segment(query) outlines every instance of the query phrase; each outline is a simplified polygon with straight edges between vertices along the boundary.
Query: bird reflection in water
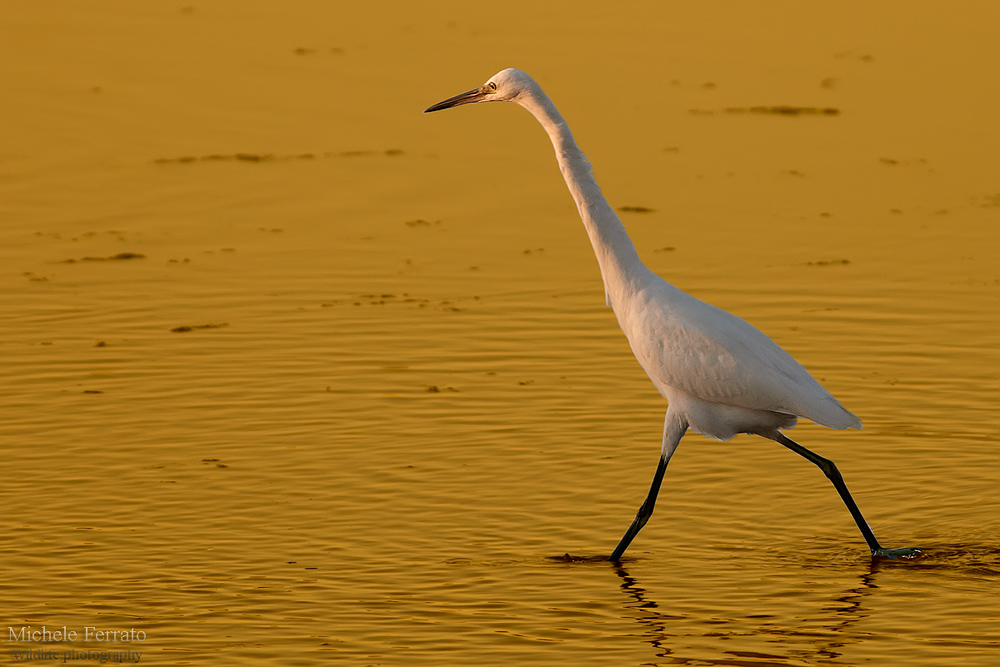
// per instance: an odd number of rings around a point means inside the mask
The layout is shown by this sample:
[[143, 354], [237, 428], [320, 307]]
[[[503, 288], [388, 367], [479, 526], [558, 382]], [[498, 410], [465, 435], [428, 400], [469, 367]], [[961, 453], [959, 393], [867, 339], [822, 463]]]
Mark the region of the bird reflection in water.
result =
[[[830, 617], [821, 622], [821, 630], [812, 625], [808, 630], [779, 625], [774, 616], [749, 614], [739, 619], [711, 619], [666, 613], [620, 562], [612, 565], [621, 582], [620, 588], [627, 597], [624, 608], [643, 629], [642, 637], [653, 649], [657, 657], [665, 660], [665, 664], [688, 665], [722, 665], [736, 667], [788, 667], [794, 664], [835, 661], [843, 655], [843, 646], [863, 640], [854, 627], [871, 613], [864, 602], [878, 587], [874, 581], [881, 565], [875, 560], [870, 570], [859, 575], [857, 585], [836, 596], [823, 610]], [[703, 655], [684, 657], [678, 654], [678, 644], [691, 635], [690, 626], [711, 623], [712, 630], [701, 633], [701, 637], [727, 639], [739, 636], [765, 636], [770, 649], [786, 644], [787, 655], [741, 650], [719, 651], [727, 657], [707, 658]], [[748, 623], [758, 622], [756, 629], [721, 632], [719, 626]]]

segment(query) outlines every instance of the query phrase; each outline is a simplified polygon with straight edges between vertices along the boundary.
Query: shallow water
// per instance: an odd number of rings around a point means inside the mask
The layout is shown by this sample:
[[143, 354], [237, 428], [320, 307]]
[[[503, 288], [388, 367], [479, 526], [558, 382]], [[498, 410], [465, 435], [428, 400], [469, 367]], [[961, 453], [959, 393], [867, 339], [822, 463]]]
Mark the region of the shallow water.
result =
[[[0, 150], [0, 328], [3, 456], [0, 609], [8, 627], [142, 630], [145, 642], [7, 642], [3, 649], [143, 651], [141, 660], [166, 664], [531, 664], [619, 665], [994, 664], [1000, 642], [996, 597], [1000, 560], [998, 479], [1000, 139], [989, 75], [1000, 54], [995, 6], [969, 4], [960, 15], [939, 6], [754, 4], [752, 10], [719, 3], [612, 11], [603, 6], [506, 4], [502, 17], [531, 16], [521, 25], [464, 4], [345, 6], [314, 2], [198, 4], [101, 2], [7, 7], [0, 21], [5, 139]], [[618, 568], [604, 562], [643, 498], [655, 466], [664, 404], [639, 368], [604, 301], [599, 272], [543, 133], [526, 113], [504, 104], [421, 115], [423, 107], [475, 85], [506, 65], [530, 71], [560, 106], [613, 205], [653, 209], [621, 214], [647, 265], [683, 289], [746, 318], [780, 342], [866, 423], [863, 431], [837, 432], [803, 423], [791, 436], [836, 461], [882, 543], [925, 548], [918, 561], [872, 563], [849, 515], [818, 470], [772, 443], [744, 436], [722, 444], [688, 434], [669, 467], [657, 511]], [[838, 113], [727, 112], [783, 105]]]

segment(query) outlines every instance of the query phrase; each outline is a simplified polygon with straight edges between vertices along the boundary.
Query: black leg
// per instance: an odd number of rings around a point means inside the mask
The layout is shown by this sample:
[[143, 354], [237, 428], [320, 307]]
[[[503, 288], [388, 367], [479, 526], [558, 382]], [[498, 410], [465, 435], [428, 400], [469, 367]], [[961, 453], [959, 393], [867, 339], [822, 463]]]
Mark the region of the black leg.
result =
[[834, 485], [855, 520], [871, 551], [873, 556], [884, 556], [889, 558], [904, 557], [912, 557], [919, 554], [920, 550], [915, 548], [889, 549], [882, 548], [851, 495], [842, 476], [833, 461], [825, 458], [794, 442], [779, 432], [775, 440], [779, 443], [817, 465]]
[[647, 497], [639, 509], [633, 521], [608, 560], [617, 563], [634, 538], [646, 523], [653, 512], [655, 503], [668, 462], [668, 457], [661, 456]]
[[648, 495], [636, 515], [633, 521], [608, 560], [612, 562], [618, 562], [625, 551], [652, 514], [657, 497], [666, 468], [680, 441], [687, 429], [686, 421], [672, 413], [668, 406], [664, 422], [663, 438], [661, 449], [661, 456]]

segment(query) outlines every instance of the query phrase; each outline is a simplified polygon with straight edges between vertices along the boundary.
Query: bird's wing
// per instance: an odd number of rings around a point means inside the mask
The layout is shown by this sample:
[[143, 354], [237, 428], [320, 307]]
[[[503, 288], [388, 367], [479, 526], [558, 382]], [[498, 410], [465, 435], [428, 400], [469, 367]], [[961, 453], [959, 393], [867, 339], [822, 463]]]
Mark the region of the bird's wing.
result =
[[638, 360], [656, 385], [663, 384], [704, 400], [754, 409], [784, 413], [804, 417], [833, 428], [860, 427], [860, 420], [849, 412], [810, 375], [807, 370], [767, 336], [744, 320], [684, 293], [668, 283], [660, 281], [637, 291], [616, 314]]

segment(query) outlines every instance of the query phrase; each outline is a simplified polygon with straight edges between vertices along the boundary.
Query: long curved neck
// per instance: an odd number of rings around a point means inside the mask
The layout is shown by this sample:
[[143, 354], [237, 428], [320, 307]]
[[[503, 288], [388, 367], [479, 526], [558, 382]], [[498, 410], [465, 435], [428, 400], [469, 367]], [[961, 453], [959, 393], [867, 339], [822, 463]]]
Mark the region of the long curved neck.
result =
[[541, 124], [551, 139], [559, 166], [569, 190], [575, 202], [597, 258], [605, 285], [606, 293], [612, 304], [616, 303], [622, 289], [626, 289], [633, 279], [646, 271], [622, 223], [604, 197], [593, 176], [591, 164], [577, 145], [566, 123], [550, 99], [541, 90], [519, 96], [515, 101], [529, 111]]

